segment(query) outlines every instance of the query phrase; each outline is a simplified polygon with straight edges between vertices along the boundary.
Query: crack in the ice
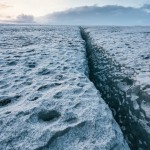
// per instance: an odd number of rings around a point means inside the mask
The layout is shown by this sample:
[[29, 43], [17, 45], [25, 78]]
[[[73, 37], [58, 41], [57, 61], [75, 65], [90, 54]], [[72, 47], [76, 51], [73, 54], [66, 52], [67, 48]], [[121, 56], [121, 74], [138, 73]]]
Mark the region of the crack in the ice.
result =
[[[148, 145], [148, 139], [145, 135], [149, 134], [144, 132], [144, 129], [140, 128], [140, 122], [138, 125], [132, 120], [130, 112], [130, 104], [131, 94], [129, 98], [128, 100], [129, 95], [124, 88], [128, 88], [129, 90], [126, 90], [130, 92], [130, 88], [134, 83], [130, 78], [128, 78], [120, 73], [117, 77], [116, 79], [112, 79], [111, 72], [115, 72], [113, 67], [115, 67], [117, 73], [121, 72], [121, 68], [118, 64], [118, 66], [114, 66], [109, 58], [104, 58], [104, 55], [105, 51], [102, 47], [101, 50], [100, 50], [95, 47], [91, 46], [91, 41], [90, 41], [88, 33], [83, 29], [85, 28], [80, 27], [81, 36], [82, 38], [85, 42], [85, 46], [86, 50], [89, 69], [89, 76], [90, 80], [94, 83], [95, 87], [99, 90], [102, 95], [103, 100], [104, 99], [111, 109], [113, 113], [115, 119], [118, 123], [119, 124], [126, 139], [129, 145], [133, 150], [141, 148], [143, 149], [147, 149]], [[118, 85], [119, 82], [122, 85]], [[105, 64], [105, 63], [109, 63], [109, 67], [108, 64]], [[137, 117], [135, 116], [133, 115], [133, 117]]]

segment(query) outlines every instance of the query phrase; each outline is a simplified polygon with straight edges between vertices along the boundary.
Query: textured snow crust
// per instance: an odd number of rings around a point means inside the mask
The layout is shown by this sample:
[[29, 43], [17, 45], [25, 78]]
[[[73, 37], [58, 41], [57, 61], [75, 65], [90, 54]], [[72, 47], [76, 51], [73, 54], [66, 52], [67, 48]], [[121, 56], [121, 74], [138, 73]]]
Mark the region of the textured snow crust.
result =
[[110, 110], [106, 103], [104, 102], [99, 93], [87, 77], [88, 71], [86, 56], [85, 44], [81, 37], [79, 27], [63, 27], [41, 26], [1, 26], [0, 29], [0, 150], [108, 150], [112, 149], [119, 150], [128, 150], [129, 148], [124, 139], [121, 131], [118, 125], [115, 121]]
[[103, 97], [111, 107], [114, 112], [115, 117], [119, 123], [122, 129], [126, 135], [130, 145], [134, 149], [150, 149], [150, 27], [90, 27], [85, 29], [84, 27], [83, 36], [87, 43], [88, 55], [91, 73], [90, 71], [91, 77], [96, 86], [101, 92]]

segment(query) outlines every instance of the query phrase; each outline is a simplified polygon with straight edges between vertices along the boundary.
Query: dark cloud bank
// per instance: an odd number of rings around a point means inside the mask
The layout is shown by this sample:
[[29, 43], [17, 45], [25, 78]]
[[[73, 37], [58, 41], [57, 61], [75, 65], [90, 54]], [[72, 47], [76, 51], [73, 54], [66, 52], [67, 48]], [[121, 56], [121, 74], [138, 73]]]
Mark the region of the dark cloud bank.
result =
[[31, 15], [27, 15], [21, 14], [23, 15], [19, 15], [15, 21], [17, 23], [34, 23], [34, 17]]
[[102, 7], [94, 6], [87, 6], [70, 9], [66, 11], [58, 12], [51, 14], [49, 14], [41, 18], [40, 17], [40, 22], [43, 23], [57, 25], [102, 25], [150, 25], [150, 5], [148, 4], [147, 4], [140, 8], [136, 8], [119, 6], [106, 6]]

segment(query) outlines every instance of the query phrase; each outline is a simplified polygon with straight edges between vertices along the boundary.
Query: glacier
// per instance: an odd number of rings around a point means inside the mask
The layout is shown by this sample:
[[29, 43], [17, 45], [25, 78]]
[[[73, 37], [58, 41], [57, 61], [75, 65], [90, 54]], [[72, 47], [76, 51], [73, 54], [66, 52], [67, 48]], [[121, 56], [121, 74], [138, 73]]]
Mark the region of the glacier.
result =
[[[85, 42], [80, 35], [80, 31], [79, 27], [63, 26], [17, 25], [0, 25], [0, 149], [3, 150], [86, 150], [126, 150], [130, 149], [118, 124], [115, 120], [109, 107], [102, 98], [100, 93], [89, 79], [89, 70], [86, 55]], [[147, 106], [143, 104], [143, 109], [147, 108]]]

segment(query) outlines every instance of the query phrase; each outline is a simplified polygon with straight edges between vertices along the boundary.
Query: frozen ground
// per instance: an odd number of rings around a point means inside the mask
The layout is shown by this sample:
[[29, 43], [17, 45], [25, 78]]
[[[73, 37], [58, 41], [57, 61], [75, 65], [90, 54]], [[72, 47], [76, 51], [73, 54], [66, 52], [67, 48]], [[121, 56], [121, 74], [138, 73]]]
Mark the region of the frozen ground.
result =
[[129, 150], [128, 146], [124, 140], [121, 130], [113, 118], [111, 112], [92, 83], [89, 80], [87, 76], [88, 71], [87, 66], [86, 53], [83, 41], [80, 35], [80, 31], [78, 27], [65, 27], [31, 26], [17, 26], [13, 25], [1, 26], [0, 27], [0, 150], [82, 150], [108, 150], [112, 149], [119, 150]]
[[132, 149], [150, 149], [150, 27], [90, 27], [84, 29], [82, 33], [83, 38], [86, 40], [90, 70], [90, 76], [91, 80], [95, 83], [96, 87], [101, 91], [103, 97], [111, 107], [114, 112], [115, 117], [128, 139]]

